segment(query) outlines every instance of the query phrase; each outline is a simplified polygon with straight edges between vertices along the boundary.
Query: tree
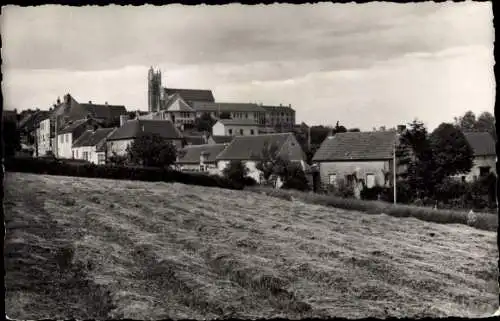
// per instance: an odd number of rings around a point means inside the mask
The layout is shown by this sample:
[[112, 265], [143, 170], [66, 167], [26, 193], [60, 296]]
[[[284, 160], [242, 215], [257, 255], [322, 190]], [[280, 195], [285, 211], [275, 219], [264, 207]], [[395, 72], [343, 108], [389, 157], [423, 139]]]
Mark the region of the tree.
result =
[[471, 111], [467, 111], [464, 115], [464, 116], [459, 117], [455, 117], [455, 123], [461, 130], [466, 131], [475, 131], [476, 123], [476, 118], [475, 114]]
[[482, 112], [477, 119], [475, 127], [477, 131], [485, 132], [489, 132], [492, 136], [494, 139], [496, 143], [497, 139], [497, 136], [495, 124], [495, 118], [491, 113], [487, 112]]
[[440, 181], [449, 176], [469, 172], [473, 165], [473, 151], [471, 147], [468, 143], [462, 131], [451, 124], [443, 123], [437, 127], [430, 136], [430, 142], [433, 153], [435, 164], [435, 169], [433, 173], [434, 177]]
[[129, 161], [133, 164], [144, 166], [159, 167], [169, 167], [175, 163], [177, 154], [175, 146], [172, 142], [158, 135], [148, 134], [135, 139], [127, 149]]
[[223, 173], [224, 177], [225, 177], [231, 181], [236, 183], [238, 184], [245, 185], [246, 180], [247, 182], [248, 169], [242, 161], [238, 160], [231, 160], [229, 164], [224, 168]]
[[211, 133], [212, 131], [212, 127], [215, 123], [216, 122], [212, 117], [211, 115], [207, 113], [203, 113], [200, 117], [196, 118], [194, 126], [195, 127], [197, 131], [203, 132], [207, 132]]
[[17, 126], [16, 122], [8, 120], [2, 120], [2, 135], [3, 139], [4, 157], [11, 157], [15, 155], [15, 153], [21, 149], [20, 134], [18, 130], [17, 131]]

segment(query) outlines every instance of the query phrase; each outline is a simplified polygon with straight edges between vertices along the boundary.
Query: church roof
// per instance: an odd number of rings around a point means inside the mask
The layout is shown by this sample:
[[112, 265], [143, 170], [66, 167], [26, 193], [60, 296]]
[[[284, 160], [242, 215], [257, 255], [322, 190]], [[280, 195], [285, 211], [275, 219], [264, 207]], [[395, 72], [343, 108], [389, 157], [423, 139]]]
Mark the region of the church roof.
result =
[[164, 88], [167, 97], [172, 95], [177, 94], [185, 101], [189, 103], [197, 101], [210, 102], [214, 102], [215, 100], [213, 94], [211, 90], [188, 89], [168, 88]]

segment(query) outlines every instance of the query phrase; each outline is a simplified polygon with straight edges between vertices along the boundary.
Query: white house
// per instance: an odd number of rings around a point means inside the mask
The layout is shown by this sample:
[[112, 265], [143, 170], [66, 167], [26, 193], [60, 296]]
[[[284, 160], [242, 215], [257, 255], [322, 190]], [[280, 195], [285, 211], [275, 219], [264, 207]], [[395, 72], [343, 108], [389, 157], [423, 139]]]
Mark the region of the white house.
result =
[[40, 122], [38, 128], [36, 128], [36, 133], [35, 137], [36, 141], [37, 155], [42, 156], [46, 156], [48, 152], [52, 152], [53, 137], [51, 137], [51, 119], [47, 116], [48, 117]]
[[277, 150], [276, 155], [286, 160], [294, 162], [300, 162], [302, 168], [306, 170], [306, 157], [300, 145], [292, 133], [281, 133], [277, 134], [273, 134], [249, 136], [236, 136], [227, 147], [216, 157], [218, 170], [222, 173], [224, 169], [228, 166], [231, 161], [235, 160], [242, 161], [249, 170], [248, 176], [252, 177], [256, 182], [261, 183], [263, 178], [261, 171], [257, 169], [257, 165], [262, 159], [262, 152], [271, 146], [276, 146]]
[[72, 150], [73, 144], [86, 130], [91, 129], [95, 129], [101, 126], [94, 118], [90, 118], [83, 119], [74, 121], [70, 121], [68, 125], [57, 132], [57, 147], [54, 153], [56, 157], [61, 158], [65, 158], [69, 159], [73, 158], [73, 152]]
[[253, 120], [227, 119], [220, 119], [212, 126], [212, 134], [216, 136], [249, 136], [258, 135], [260, 126]]
[[131, 145], [134, 140], [144, 135], [152, 134], [157, 135], [172, 142], [179, 151], [182, 147], [183, 138], [181, 132], [175, 127], [171, 121], [167, 120], [153, 120], [135, 119], [126, 121], [108, 137], [106, 141], [107, 155], [108, 158], [114, 154], [122, 156], [126, 155], [127, 151], [127, 147]]
[[212, 145], [190, 145], [183, 148], [180, 152], [176, 163], [178, 167], [181, 171], [194, 171], [207, 172], [212, 174], [219, 173], [217, 166], [216, 158], [227, 146], [227, 144], [214, 144]]
[[105, 164], [106, 159], [106, 155], [105, 146], [106, 139], [116, 128], [100, 128], [95, 130], [88, 130], [83, 133], [73, 144], [72, 149], [72, 157], [76, 159], [80, 159], [85, 160], [98, 165]]

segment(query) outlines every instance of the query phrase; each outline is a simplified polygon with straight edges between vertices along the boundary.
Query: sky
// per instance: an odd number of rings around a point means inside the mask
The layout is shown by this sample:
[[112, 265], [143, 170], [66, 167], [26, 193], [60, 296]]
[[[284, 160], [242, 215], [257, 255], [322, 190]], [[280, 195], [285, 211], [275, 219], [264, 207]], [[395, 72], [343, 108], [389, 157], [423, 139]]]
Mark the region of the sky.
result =
[[494, 40], [493, 17], [491, 2], [407, 3], [373, 2], [365, 4], [336, 4], [332, 3], [304, 4], [197, 6], [167, 5], [162, 7], [142, 6], [73, 7], [54, 5], [31, 7], [4, 6], [1, 15], [3, 74], [2, 89], [5, 109], [49, 108], [59, 98], [70, 92], [77, 101], [125, 105], [128, 110], [147, 110], [147, 72], [150, 66], [161, 69], [163, 86], [178, 88], [211, 89], [218, 102], [256, 102], [270, 105], [291, 104], [296, 111], [296, 121], [314, 125], [334, 125], [338, 121], [346, 127], [367, 130], [381, 126], [392, 127], [410, 122], [416, 118], [424, 122], [431, 130], [442, 122], [448, 122], [470, 110], [478, 114], [484, 111], [494, 112], [495, 90], [493, 44]]

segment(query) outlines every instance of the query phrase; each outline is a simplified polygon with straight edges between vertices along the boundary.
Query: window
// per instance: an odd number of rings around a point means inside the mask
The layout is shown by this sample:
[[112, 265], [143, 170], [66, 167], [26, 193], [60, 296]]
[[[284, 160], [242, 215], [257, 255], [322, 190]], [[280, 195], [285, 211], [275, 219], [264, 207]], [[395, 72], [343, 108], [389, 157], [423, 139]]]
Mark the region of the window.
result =
[[201, 170], [199, 171], [205, 171], [205, 165], [200, 165], [199, 169]]
[[252, 128], [250, 131], [251, 136], [252, 135], [254, 135], [254, 130]]
[[104, 153], [98, 153], [98, 164], [105, 164], [105, 157]]
[[228, 129], [229, 136], [230, 135], [232, 135], [232, 129]]
[[245, 118], [248, 118], [248, 113], [245, 113]]
[[76, 158], [78, 158], [78, 150], [76, 150]]
[[88, 158], [88, 152], [83, 152], [83, 158], [84, 160], [88, 160], [89, 156]]
[[480, 167], [479, 168], [479, 173], [480, 171], [479, 176], [482, 177], [486, 176], [488, 175], [490, 171], [490, 167], [488, 166], [482, 166]]
[[75, 152], [76, 151], [72, 150], [72, 157], [74, 160], [75, 156]]
[[367, 188], [373, 188], [375, 185], [375, 175], [373, 174], [366, 174], [366, 184]]
[[330, 174], [329, 177], [329, 185], [331, 185], [336, 186], [337, 184], [337, 175], [335, 174]]
[[243, 135], [244, 134], [244, 130], [242, 129], [240, 129], [240, 135]]

